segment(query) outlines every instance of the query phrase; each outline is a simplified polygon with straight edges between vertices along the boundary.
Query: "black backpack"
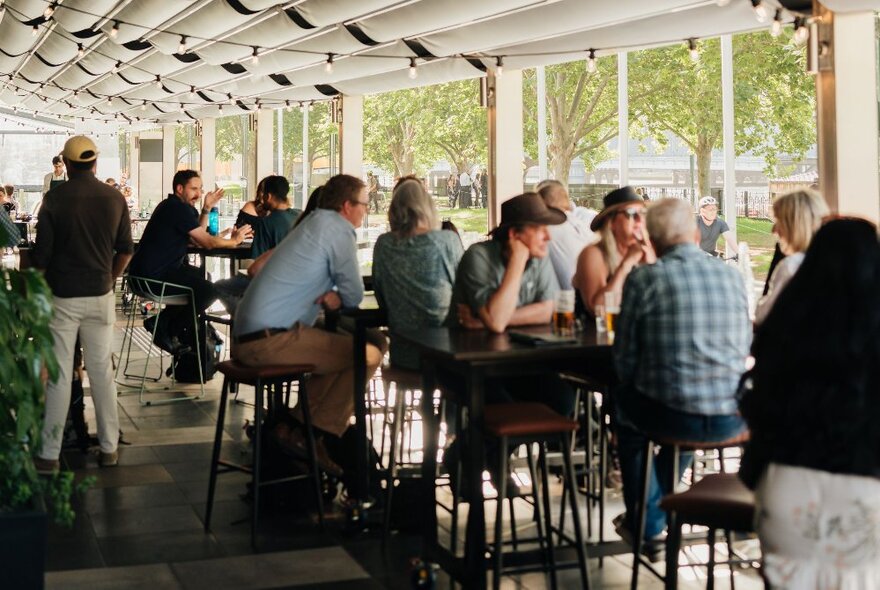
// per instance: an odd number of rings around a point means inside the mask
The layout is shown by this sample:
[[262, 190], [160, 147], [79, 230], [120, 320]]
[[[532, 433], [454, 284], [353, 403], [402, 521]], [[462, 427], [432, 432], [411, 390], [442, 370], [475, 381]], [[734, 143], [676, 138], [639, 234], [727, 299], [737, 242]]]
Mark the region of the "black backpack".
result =
[[192, 329], [182, 330], [180, 337], [181, 342], [184, 346], [174, 354], [172, 363], [175, 379], [183, 383], [204, 383], [212, 379], [216, 371], [216, 366], [220, 361], [223, 342], [219, 335], [213, 327], [205, 322], [200, 322], [199, 333], [199, 346], [202, 357], [201, 361], [202, 373], [199, 373], [198, 359], [194, 340], [192, 338]]

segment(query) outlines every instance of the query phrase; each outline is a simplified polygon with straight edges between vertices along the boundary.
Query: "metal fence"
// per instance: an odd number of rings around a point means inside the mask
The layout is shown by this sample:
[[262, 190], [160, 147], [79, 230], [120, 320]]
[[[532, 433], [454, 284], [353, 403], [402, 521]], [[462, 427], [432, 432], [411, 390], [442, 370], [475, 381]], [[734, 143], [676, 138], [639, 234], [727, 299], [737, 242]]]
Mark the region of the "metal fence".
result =
[[[751, 188], [736, 190], [736, 216], [761, 219], [769, 219], [771, 210], [771, 196], [768, 188]], [[579, 205], [595, 209], [601, 209], [603, 196], [618, 186], [615, 185], [569, 185], [570, 193], [574, 201]], [[692, 203], [696, 209], [699, 198], [691, 188], [678, 187], [638, 186], [637, 190], [651, 201], [667, 198], [683, 199]], [[719, 202], [719, 209], [724, 210], [724, 195], [722, 189], [712, 189], [711, 193]]]

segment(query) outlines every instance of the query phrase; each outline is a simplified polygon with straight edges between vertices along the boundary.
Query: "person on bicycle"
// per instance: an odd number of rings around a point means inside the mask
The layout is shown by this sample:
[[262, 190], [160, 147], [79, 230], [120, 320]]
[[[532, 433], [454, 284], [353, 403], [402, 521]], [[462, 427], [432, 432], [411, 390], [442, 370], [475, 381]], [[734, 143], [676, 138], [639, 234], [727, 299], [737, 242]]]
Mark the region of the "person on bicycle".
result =
[[736, 254], [738, 248], [728, 225], [723, 219], [718, 219], [718, 202], [713, 196], [703, 196], [699, 202], [699, 213], [696, 218], [697, 223], [700, 233], [700, 241], [699, 245], [702, 250], [713, 256], [719, 256], [717, 249], [717, 244], [719, 237], [723, 236], [729, 248]]

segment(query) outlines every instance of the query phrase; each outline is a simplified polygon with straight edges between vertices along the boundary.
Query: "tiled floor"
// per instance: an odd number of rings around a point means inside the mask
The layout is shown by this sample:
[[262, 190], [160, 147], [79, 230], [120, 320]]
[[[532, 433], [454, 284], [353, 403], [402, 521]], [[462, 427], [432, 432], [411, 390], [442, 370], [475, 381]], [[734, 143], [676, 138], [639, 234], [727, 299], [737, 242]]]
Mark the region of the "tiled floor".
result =
[[[319, 589], [410, 588], [410, 561], [420, 553], [420, 540], [413, 534], [395, 534], [383, 550], [381, 530], [347, 534], [343, 515], [337, 504], [330, 512], [326, 530], [322, 533], [309, 514], [266, 509], [260, 522], [258, 552], [250, 548], [249, 505], [245, 501], [247, 474], [226, 474], [219, 477], [211, 532], [204, 532], [203, 523], [211, 449], [220, 387], [220, 378], [210, 382], [205, 399], [143, 408], [129, 389], [120, 388], [120, 419], [126, 445], [121, 445], [119, 466], [100, 469], [94, 456], [65, 450], [64, 463], [80, 477], [94, 477], [94, 483], [82, 497], [76, 499], [77, 520], [71, 529], [51, 526], [47, 583], [49, 589], [183, 588], [196, 589], [309, 587]], [[227, 414], [223, 456], [245, 462], [250, 451], [242, 427], [253, 411], [242, 405], [230, 404]], [[591, 577], [595, 588], [623, 588], [629, 586], [630, 560], [626, 555], [605, 559], [600, 569], [597, 558], [591, 560]], [[545, 575], [530, 574], [504, 579], [504, 588], [547, 588]], [[560, 572], [560, 588], [575, 588], [581, 586], [575, 569]], [[703, 587], [691, 581], [706, 574], [682, 569], [682, 587]], [[754, 575], [738, 575], [738, 588], [760, 587]], [[608, 518], [620, 511], [620, 498], [612, 498]], [[728, 587], [726, 570], [718, 568], [719, 588]], [[518, 524], [528, 523], [529, 508], [522, 504]], [[644, 576], [642, 588], [661, 588], [657, 581]], [[448, 578], [440, 571], [437, 587], [449, 587]], [[177, 392], [152, 394], [153, 400], [181, 394]], [[94, 415], [87, 409], [87, 420], [94, 430]], [[441, 515], [441, 521], [448, 527], [448, 517]]]

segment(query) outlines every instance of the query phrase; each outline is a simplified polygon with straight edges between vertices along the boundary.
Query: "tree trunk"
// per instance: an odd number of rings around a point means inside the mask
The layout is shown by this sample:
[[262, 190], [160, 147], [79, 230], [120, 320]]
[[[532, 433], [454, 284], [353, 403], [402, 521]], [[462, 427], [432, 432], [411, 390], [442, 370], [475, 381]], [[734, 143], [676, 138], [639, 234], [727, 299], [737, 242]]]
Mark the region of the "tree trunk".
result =
[[574, 145], [567, 141], [565, 145], [557, 145], [556, 136], [554, 136], [554, 140], [549, 147], [549, 151], [551, 152], [550, 165], [552, 177], [556, 180], [567, 186], [571, 164], [573, 160], [573, 151]]
[[711, 168], [712, 142], [706, 137], [701, 134], [698, 138], [696, 153], [695, 152], [696, 161], [698, 188], [698, 195], [695, 195], [695, 201], [697, 201], [703, 196], [711, 195], [711, 181], [710, 183]]

